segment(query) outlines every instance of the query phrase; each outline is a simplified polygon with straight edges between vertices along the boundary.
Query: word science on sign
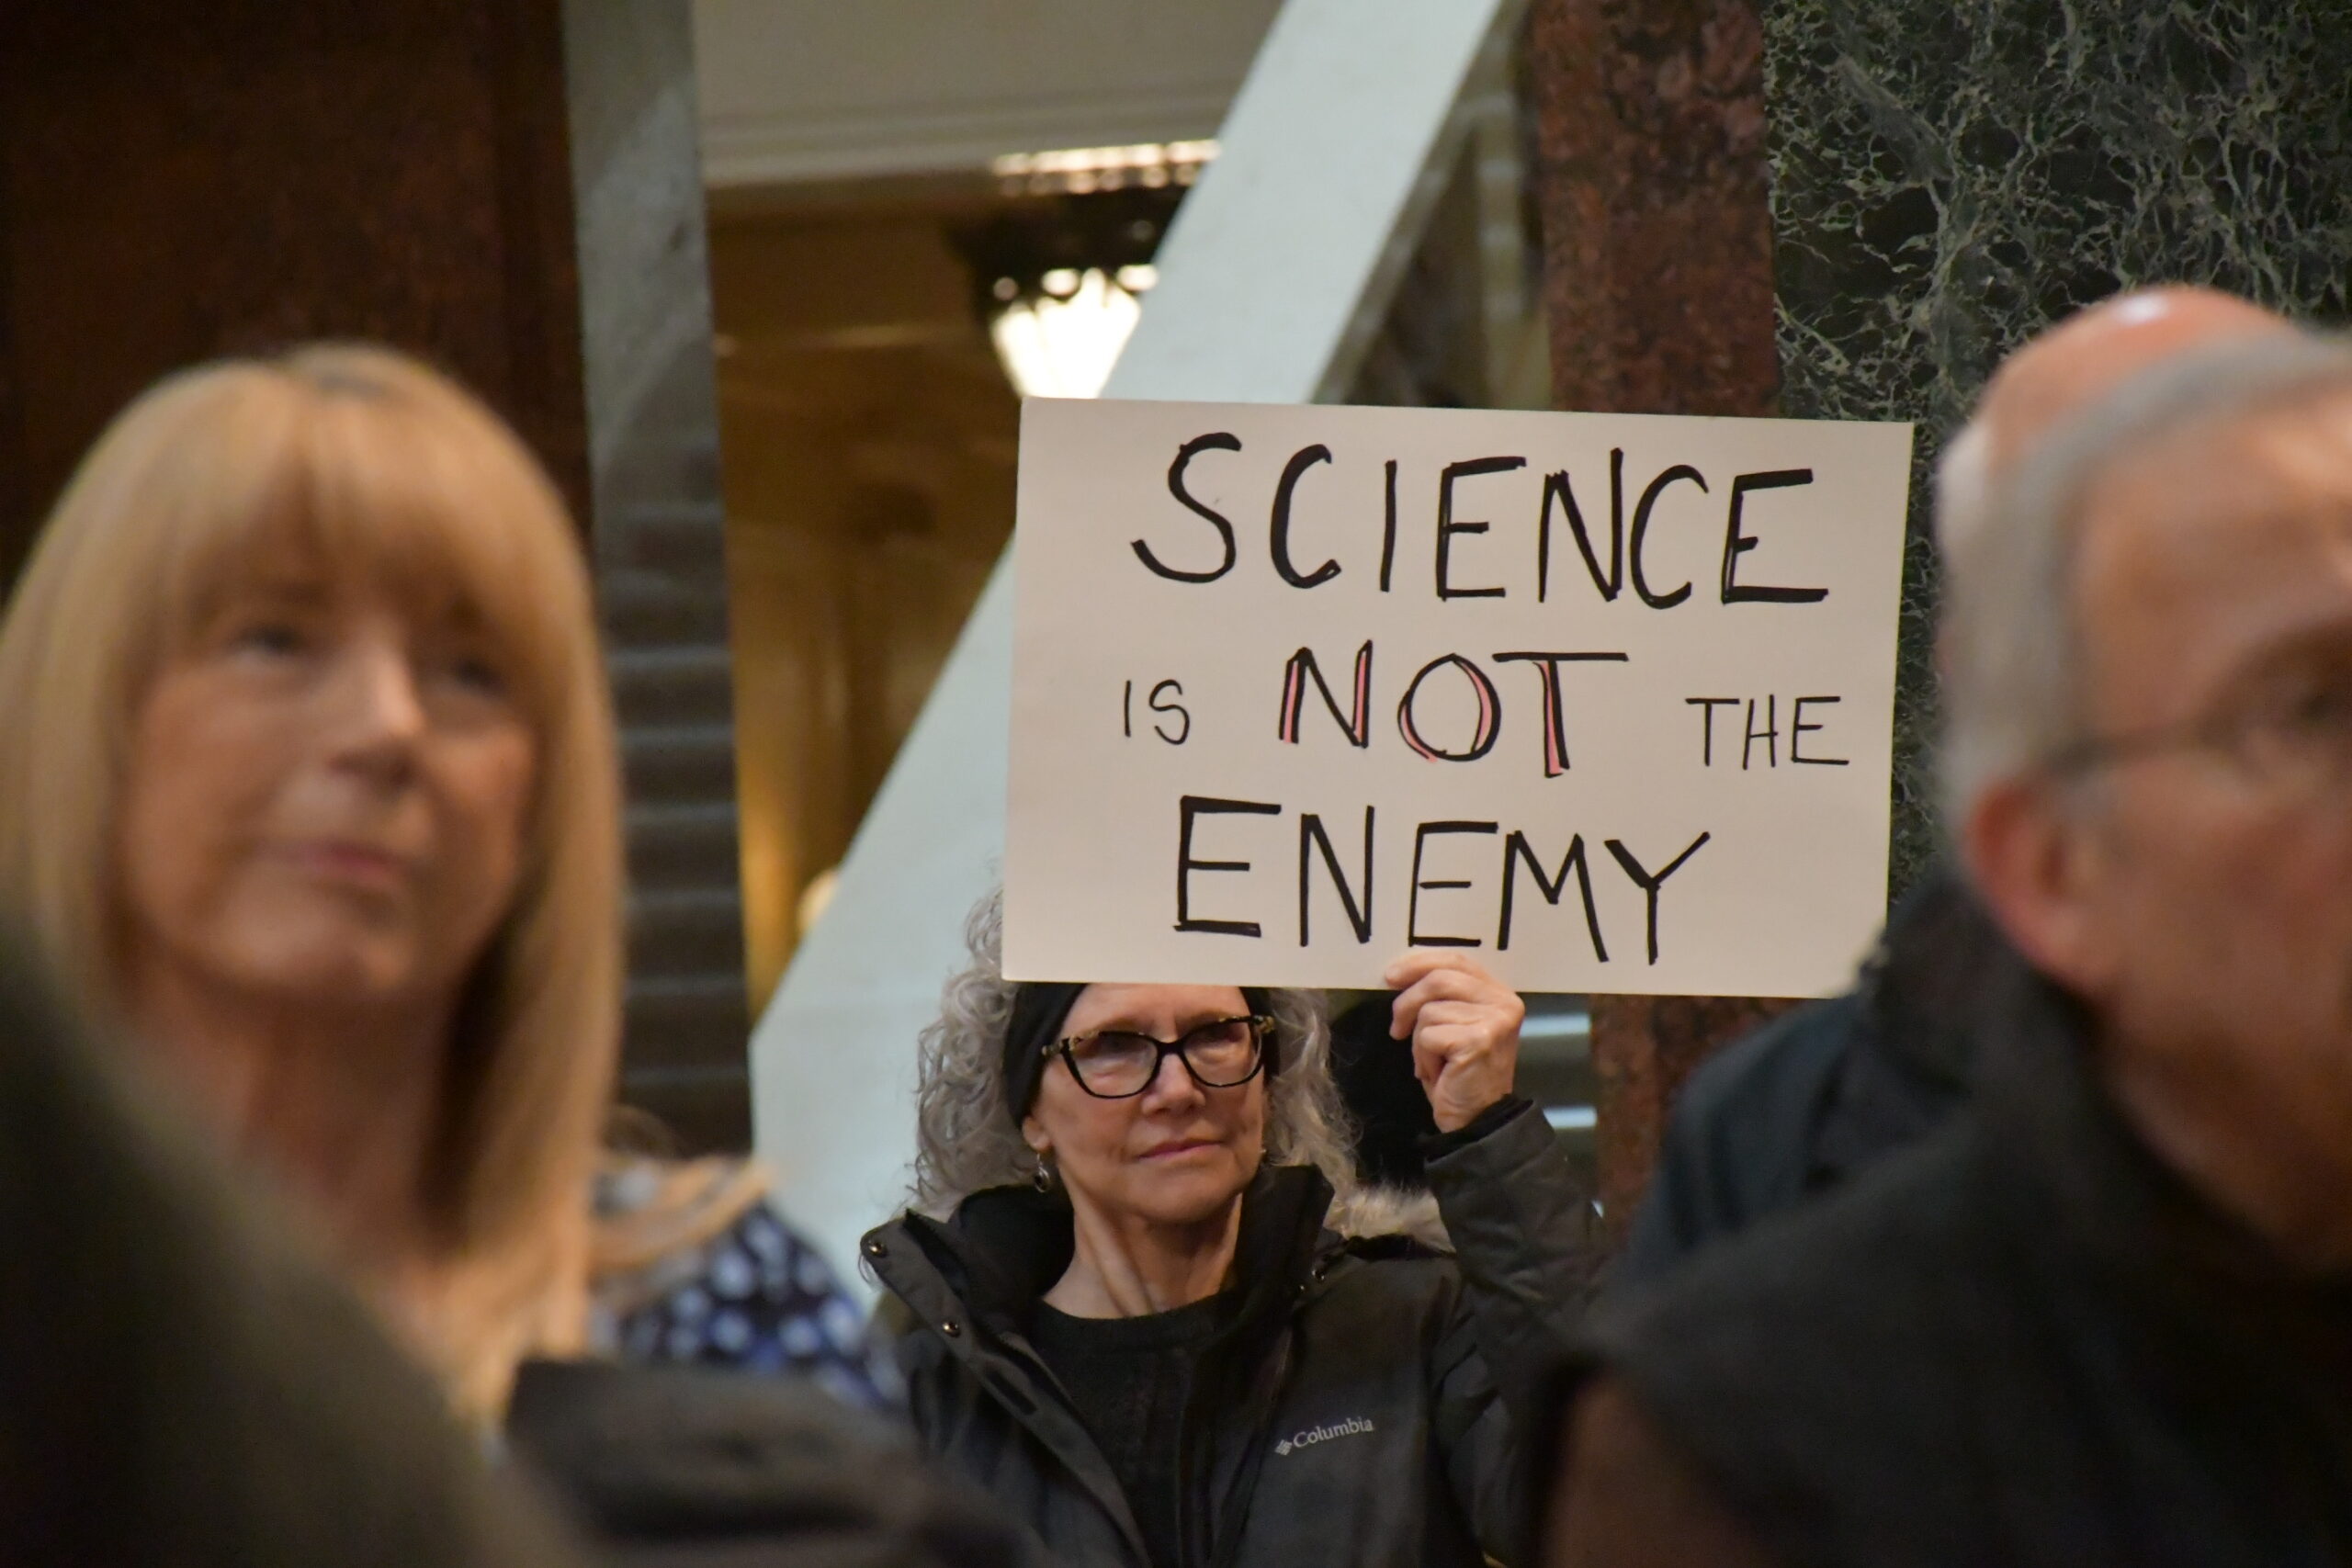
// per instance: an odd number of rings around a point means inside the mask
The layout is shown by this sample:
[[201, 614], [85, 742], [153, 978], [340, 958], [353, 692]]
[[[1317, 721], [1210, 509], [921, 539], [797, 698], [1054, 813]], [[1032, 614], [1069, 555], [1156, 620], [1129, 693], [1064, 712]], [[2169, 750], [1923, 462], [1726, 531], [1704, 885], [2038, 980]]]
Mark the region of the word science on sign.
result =
[[1464, 949], [1521, 990], [1812, 997], [1842, 989], [1884, 918], [1896, 626], [1912, 428], [1903, 424], [1422, 410], [1030, 400], [1024, 406], [1020, 460], [1004, 970], [1013, 979], [1376, 987], [1385, 964], [1408, 946]]

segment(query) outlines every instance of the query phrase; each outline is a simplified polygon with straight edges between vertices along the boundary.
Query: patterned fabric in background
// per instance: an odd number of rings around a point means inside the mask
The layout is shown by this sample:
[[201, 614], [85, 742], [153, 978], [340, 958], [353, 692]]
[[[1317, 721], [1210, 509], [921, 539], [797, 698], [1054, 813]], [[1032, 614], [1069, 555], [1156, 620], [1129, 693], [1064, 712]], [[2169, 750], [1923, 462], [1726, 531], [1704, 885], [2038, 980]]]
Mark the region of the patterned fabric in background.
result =
[[[592, 1317], [592, 1338], [600, 1352], [631, 1363], [692, 1363], [808, 1377], [848, 1404], [896, 1412], [904, 1399], [896, 1369], [826, 1261], [765, 1200], [759, 1183], [751, 1187], [747, 1201], [719, 1201], [734, 1211], [687, 1227], [686, 1239], [641, 1265], [599, 1273]], [[664, 1201], [679, 1167], [639, 1159], [609, 1167], [598, 1182], [599, 1218], [621, 1224]]]

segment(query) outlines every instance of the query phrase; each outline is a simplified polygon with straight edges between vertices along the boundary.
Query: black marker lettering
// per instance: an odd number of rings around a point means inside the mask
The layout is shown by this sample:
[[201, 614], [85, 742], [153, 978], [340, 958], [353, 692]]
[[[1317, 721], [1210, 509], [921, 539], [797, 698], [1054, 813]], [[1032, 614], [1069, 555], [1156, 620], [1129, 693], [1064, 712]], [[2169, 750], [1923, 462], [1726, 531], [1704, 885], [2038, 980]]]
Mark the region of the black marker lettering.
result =
[[1646, 583], [1644, 569], [1644, 546], [1653, 510], [1661, 493], [1672, 483], [1685, 480], [1696, 484], [1704, 494], [1708, 488], [1699, 470], [1687, 465], [1677, 465], [1659, 474], [1645, 490], [1637, 502], [1632, 523], [1630, 554], [1632, 581], [1640, 598], [1652, 608], [1670, 608], [1689, 598], [1692, 590], [1690, 581], [1664, 595], [1655, 594]]
[[1597, 910], [1585, 846], [1581, 835], [1574, 835], [1556, 876], [1548, 876], [1524, 834], [1514, 829], [1507, 838], [1497, 951], [1506, 951], [1510, 946], [1516, 869], [1522, 859], [1548, 904], [1556, 907], [1572, 870], [1577, 876], [1592, 947], [1598, 962], [1609, 962]]
[[1545, 601], [1548, 590], [1548, 566], [1553, 507], [1555, 497], [1564, 507], [1571, 531], [1596, 587], [1605, 602], [1613, 602], [1622, 590], [1623, 575], [1624, 520], [1623, 502], [1623, 450], [1614, 448], [1611, 455], [1611, 520], [1609, 569], [1603, 570], [1572, 488], [1567, 469], [1547, 475], [1539, 518], [1538, 550], [1538, 602]]
[[1746, 731], [1743, 742], [1741, 770], [1748, 771], [1753, 740], [1760, 737], [1768, 740], [1768, 765], [1777, 768], [1777, 739], [1776, 697], [1767, 694], [1767, 728], [1759, 732], [1754, 728], [1754, 703], [1752, 698], [1747, 700]]
[[1303, 474], [1314, 465], [1333, 461], [1329, 448], [1318, 444], [1308, 446], [1295, 454], [1284, 468], [1275, 491], [1271, 516], [1270, 547], [1272, 562], [1282, 579], [1295, 588], [1311, 589], [1339, 575], [1341, 570], [1336, 560], [1329, 559], [1308, 575], [1299, 574], [1292, 561], [1289, 549], [1289, 535], [1294, 492]]
[[1483, 945], [1481, 939], [1421, 933], [1418, 926], [1418, 900], [1421, 890], [1449, 890], [1468, 888], [1472, 884], [1464, 880], [1424, 881], [1420, 874], [1426, 840], [1431, 836], [1453, 834], [1493, 834], [1499, 829], [1496, 822], [1437, 821], [1420, 823], [1416, 829], [1411, 891], [1408, 902], [1408, 946], [1478, 947]]
[[[1455, 653], [1431, 660], [1418, 672], [1400, 701], [1396, 716], [1400, 734], [1409, 747], [1424, 759], [1463, 762], [1483, 758], [1493, 748], [1499, 726], [1499, 697], [1491, 682], [1473, 661]], [[1419, 732], [1413, 713], [1416, 695], [1428, 676], [1447, 664], [1459, 667], [1472, 683], [1480, 708], [1470, 747], [1462, 752], [1449, 752], [1428, 742]]]
[[1849, 765], [1849, 760], [1803, 756], [1799, 750], [1801, 734], [1821, 731], [1825, 727], [1821, 724], [1805, 722], [1804, 709], [1807, 704], [1832, 705], [1842, 701], [1838, 696], [1804, 696], [1793, 699], [1791, 738], [1791, 760], [1792, 764], [1839, 766]]
[[1435, 560], [1435, 581], [1438, 599], [1505, 596], [1506, 590], [1499, 586], [1471, 589], [1453, 589], [1449, 576], [1451, 540], [1455, 534], [1485, 534], [1489, 525], [1484, 521], [1456, 522], [1453, 518], [1454, 485], [1459, 479], [1513, 470], [1526, 466], [1524, 457], [1494, 457], [1450, 464], [1442, 470]]
[[1232, 569], [1238, 558], [1238, 546], [1233, 527], [1228, 520], [1193, 497], [1184, 486], [1183, 475], [1194, 455], [1204, 450], [1242, 451], [1242, 443], [1231, 433], [1210, 433], [1196, 437], [1182, 446], [1168, 472], [1167, 485], [1172, 496], [1192, 512], [1212, 524], [1223, 541], [1223, 560], [1216, 568], [1204, 571], [1186, 570], [1163, 565], [1141, 538], [1131, 541], [1131, 547], [1144, 565], [1155, 573], [1171, 581], [1193, 583], [1214, 582]]
[[1544, 777], [1556, 777], [1569, 770], [1558, 665], [1564, 662], [1596, 661], [1628, 661], [1625, 652], [1553, 652], [1515, 651], [1494, 654], [1496, 662], [1531, 662], [1537, 665], [1544, 705]]
[[1700, 705], [1702, 709], [1702, 766], [1712, 766], [1712, 727], [1713, 708], [1717, 705], [1738, 706], [1742, 699], [1726, 698], [1691, 697], [1684, 699], [1687, 705]]
[[1665, 881], [1678, 871], [1711, 837], [1711, 833], [1702, 831], [1683, 852], [1654, 875], [1646, 872], [1622, 842], [1613, 839], [1605, 841], [1607, 847], [1631, 879], [1645, 892], [1647, 905], [1647, 955], [1649, 964], [1656, 964], [1659, 955], [1658, 931], [1658, 907], [1659, 892]]
[[1181, 697], [1183, 694], [1181, 684], [1173, 679], [1166, 679], [1155, 685], [1148, 695], [1148, 705], [1153, 712], [1164, 715], [1173, 714], [1182, 719], [1182, 729], [1171, 737], [1162, 725], [1155, 724], [1154, 730], [1165, 741], [1171, 745], [1182, 745], [1190, 736], [1190, 712], [1180, 703], [1161, 701], [1165, 693]]
[[1726, 604], [1736, 603], [1770, 603], [1799, 604], [1818, 602], [1826, 598], [1828, 589], [1750, 585], [1741, 585], [1736, 581], [1738, 556], [1755, 547], [1759, 540], [1743, 531], [1744, 500], [1748, 491], [1808, 485], [1814, 481], [1810, 468], [1738, 475], [1734, 479], [1730, 494], [1727, 528], [1721, 570], [1721, 602]]
[[1177, 932], [1200, 931], [1256, 938], [1261, 936], [1260, 923], [1194, 918], [1191, 912], [1189, 877], [1194, 872], [1248, 872], [1252, 863], [1246, 861], [1210, 861], [1195, 859], [1193, 854], [1193, 837], [1196, 817], [1214, 814], [1279, 815], [1283, 807], [1274, 804], [1186, 795], [1180, 798], [1180, 829], [1176, 877]]
[[1343, 715], [1310, 649], [1302, 646], [1286, 663], [1277, 729], [1278, 740], [1296, 745], [1306, 683], [1311, 681], [1335, 721], [1340, 725], [1352, 747], [1368, 749], [1371, 715], [1370, 694], [1373, 644], [1368, 638], [1356, 652], [1351, 686], [1352, 703], [1350, 714]]
[[1385, 463], [1384, 537], [1378, 584], [1380, 592], [1389, 592], [1396, 540], [1397, 520], [1397, 482], [1398, 464], [1394, 458]]
[[1368, 805], [1364, 812], [1362, 896], [1361, 905], [1351, 889], [1318, 815], [1309, 813], [1302, 814], [1299, 847], [1299, 947], [1309, 945], [1310, 866], [1309, 841], [1318, 850], [1359, 944], [1369, 944], [1373, 933], [1374, 851], [1374, 808]]

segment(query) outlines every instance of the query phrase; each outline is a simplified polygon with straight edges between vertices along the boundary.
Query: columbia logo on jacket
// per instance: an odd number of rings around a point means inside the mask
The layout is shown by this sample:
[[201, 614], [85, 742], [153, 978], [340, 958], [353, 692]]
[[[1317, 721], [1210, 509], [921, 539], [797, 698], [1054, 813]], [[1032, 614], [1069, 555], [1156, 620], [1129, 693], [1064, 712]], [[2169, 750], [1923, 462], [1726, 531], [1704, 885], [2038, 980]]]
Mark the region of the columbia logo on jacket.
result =
[[1296, 1433], [1277, 1442], [1273, 1450], [1277, 1456], [1286, 1456], [1294, 1450], [1336, 1438], [1373, 1432], [1376, 1428], [1372, 1419], [1362, 1417], [1349, 1417], [1340, 1421], [1321, 1426]]

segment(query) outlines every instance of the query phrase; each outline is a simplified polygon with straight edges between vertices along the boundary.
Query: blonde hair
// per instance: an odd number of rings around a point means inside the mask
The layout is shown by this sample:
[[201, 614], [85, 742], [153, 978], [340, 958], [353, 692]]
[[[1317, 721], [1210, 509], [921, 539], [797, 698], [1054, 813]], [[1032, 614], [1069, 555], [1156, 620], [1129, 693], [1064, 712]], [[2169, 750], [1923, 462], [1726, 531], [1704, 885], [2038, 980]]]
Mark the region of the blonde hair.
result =
[[132, 716], [158, 669], [189, 637], [209, 605], [259, 560], [286, 550], [410, 595], [456, 595], [502, 647], [536, 738], [537, 768], [517, 894], [467, 987], [450, 1044], [445, 1100], [426, 1163], [425, 1207], [446, 1286], [405, 1325], [470, 1415], [501, 1408], [519, 1358], [577, 1344], [588, 1236], [587, 1190], [616, 1071], [624, 959], [618, 760], [582, 550], [560, 495], [518, 439], [485, 405], [424, 365], [383, 348], [319, 344], [266, 359], [220, 362], [168, 377], [123, 410], [85, 458], [51, 514], [0, 627], [0, 888], [81, 1004], [106, 1021], [120, 997], [115, 841]]

